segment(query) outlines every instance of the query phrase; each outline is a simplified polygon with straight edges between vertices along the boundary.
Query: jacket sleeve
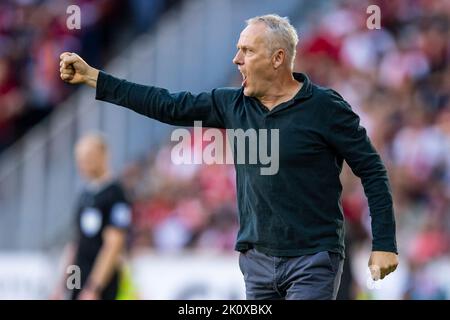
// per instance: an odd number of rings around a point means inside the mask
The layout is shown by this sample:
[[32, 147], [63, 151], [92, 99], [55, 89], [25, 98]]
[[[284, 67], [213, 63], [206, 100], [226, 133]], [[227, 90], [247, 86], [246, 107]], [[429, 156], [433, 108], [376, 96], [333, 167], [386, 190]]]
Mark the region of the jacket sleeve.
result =
[[145, 116], [173, 125], [188, 126], [193, 126], [195, 121], [202, 121], [202, 126], [207, 127], [224, 128], [223, 112], [218, 108], [224, 104], [218, 102], [217, 89], [212, 90], [212, 92], [205, 92], [198, 94], [194, 94], [187, 92], [170, 93], [165, 89], [152, 86], [147, 86], [134, 83], [114, 77], [104, 72], [100, 71], [97, 81], [96, 94], [96, 99], [108, 102], [125, 107]]
[[357, 114], [353, 112], [349, 104], [338, 94], [331, 90], [329, 101], [327, 105], [330, 110], [328, 140], [331, 145], [342, 158], [345, 159], [355, 175], [360, 178], [369, 204], [371, 219], [372, 237], [372, 251], [385, 251], [397, 253], [396, 234], [396, 228], [393, 207], [392, 195], [386, 169], [379, 155], [371, 143], [364, 128], [360, 124], [360, 119]]

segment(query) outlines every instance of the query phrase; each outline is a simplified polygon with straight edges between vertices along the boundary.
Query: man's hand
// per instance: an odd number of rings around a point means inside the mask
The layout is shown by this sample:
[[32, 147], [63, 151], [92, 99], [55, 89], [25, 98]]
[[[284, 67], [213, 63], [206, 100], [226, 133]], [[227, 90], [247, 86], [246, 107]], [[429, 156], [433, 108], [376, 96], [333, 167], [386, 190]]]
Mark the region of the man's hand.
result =
[[73, 84], [86, 84], [94, 88], [96, 87], [99, 70], [96, 69], [88, 65], [81, 57], [74, 53], [65, 52], [60, 55], [60, 76], [62, 80], [68, 83]]
[[372, 279], [376, 281], [376, 280], [383, 279], [387, 275], [396, 270], [398, 263], [398, 255], [392, 252], [377, 251], [373, 251], [370, 257], [368, 265], [372, 276]]
[[84, 288], [80, 293], [78, 297], [78, 300], [99, 300], [100, 296], [99, 295], [96, 291], [92, 290], [89, 288]]

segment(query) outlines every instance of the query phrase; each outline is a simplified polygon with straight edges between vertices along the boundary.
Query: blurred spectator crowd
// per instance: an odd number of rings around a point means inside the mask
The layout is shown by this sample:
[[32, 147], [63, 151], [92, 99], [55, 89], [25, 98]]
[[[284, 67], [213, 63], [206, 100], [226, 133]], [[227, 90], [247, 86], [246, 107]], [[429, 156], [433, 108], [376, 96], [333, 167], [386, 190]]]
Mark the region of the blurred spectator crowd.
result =
[[[205, 249], [229, 252], [233, 250], [236, 238], [237, 222], [237, 212], [235, 174], [233, 165], [217, 164], [213, 165], [195, 164], [174, 164], [171, 160], [172, 144], [161, 147], [157, 153], [142, 161], [130, 164], [125, 170], [123, 174], [125, 186], [134, 200], [134, 228], [132, 236], [132, 249], [146, 248], [151, 247], [159, 251], [168, 252], [175, 252], [185, 249]], [[194, 152], [204, 152], [196, 149], [192, 146], [188, 146], [193, 157]], [[204, 148], [210, 143], [202, 143]]]
[[[394, 198], [398, 241], [402, 264], [406, 262], [407, 280], [402, 285], [402, 297], [406, 299], [449, 299], [450, 255], [450, 48], [449, 26], [450, 2], [438, 0], [405, 0], [401, 1], [336, 1], [317, 11], [301, 24], [299, 31], [300, 40], [296, 62], [296, 70], [307, 73], [314, 82], [337, 90], [361, 117], [361, 123], [367, 130], [375, 147], [381, 155], [388, 169]], [[187, 248], [205, 248], [229, 251], [233, 247], [237, 228], [234, 168], [228, 165], [197, 165], [181, 166], [173, 165], [170, 160], [171, 145], [167, 145], [144, 161], [131, 164], [124, 172], [124, 180], [134, 199], [135, 228], [132, 239], [132, 248], [151, 247], [157, 250], [181, 250]], [[360, 182], [346, 165], [341, 176], [344, 188], [342, 200], [347, 222], [347, 253], [350, 263], [353, 251], [364, 245], [370, 247], [370, 217], [364, 192]], [[381, 9], [381, 30], [369, 30], [366, 25], [368, 4], [377, 4]], [[363, 295], [364, 288], [358, 288], [351, 275], [343, 279], [347, 299]]]
[[[101, 67], [115, 52], [113, 45], [123, 44], [119, 36], [127, 40], [151, 27], [161, 12], [177, 1], [173, 0], [78, 0], [74, 1], [64, 0], [1, 0], [0, 5], [0, 152], [10, 145], [53, 110], [74, 88], [64, 84], [59, 78], [59, 55], [64, 51], [77, 52], [94, 66]], [[71, 5], [79, 5], [81, 15], [81, 29], [68, 30], [66, 22], [72, 12], [67, 13], [67, 8]]]

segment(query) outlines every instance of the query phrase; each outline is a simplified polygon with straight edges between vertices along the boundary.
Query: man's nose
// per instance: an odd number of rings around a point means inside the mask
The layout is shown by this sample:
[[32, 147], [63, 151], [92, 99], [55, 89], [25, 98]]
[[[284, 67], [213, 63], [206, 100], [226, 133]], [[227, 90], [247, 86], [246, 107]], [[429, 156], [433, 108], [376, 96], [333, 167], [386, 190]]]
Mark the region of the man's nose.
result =
[[233, 63], [237, 65], [239, 65], [243, 64], [242, 59], [242, 55], [241, 57], [240, 51], [238, 51], [233, 59]]

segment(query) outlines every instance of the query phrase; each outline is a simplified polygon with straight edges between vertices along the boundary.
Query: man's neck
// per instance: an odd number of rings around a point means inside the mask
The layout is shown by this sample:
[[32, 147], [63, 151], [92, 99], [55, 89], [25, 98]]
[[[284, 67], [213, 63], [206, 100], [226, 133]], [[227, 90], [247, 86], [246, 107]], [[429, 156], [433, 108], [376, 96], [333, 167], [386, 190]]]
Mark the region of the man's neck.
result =
[[299, 82], [293, 78], [291, 73], [290, 76], [281, 79], [281, 81], [276, 81], [269, 89], [266, 95], [257, 98], [264, 106], [271, 110], [280, 104], [290, 100], [295, 96], [304, 84]]
[[103, 174], [98, 177], [89, 181], [89, 186], [94, 189], [100, 189], [110, 181], [112, 177], [109, 171], [105, 171]]

